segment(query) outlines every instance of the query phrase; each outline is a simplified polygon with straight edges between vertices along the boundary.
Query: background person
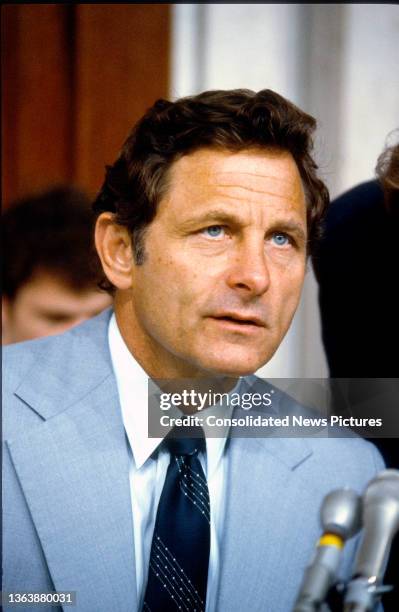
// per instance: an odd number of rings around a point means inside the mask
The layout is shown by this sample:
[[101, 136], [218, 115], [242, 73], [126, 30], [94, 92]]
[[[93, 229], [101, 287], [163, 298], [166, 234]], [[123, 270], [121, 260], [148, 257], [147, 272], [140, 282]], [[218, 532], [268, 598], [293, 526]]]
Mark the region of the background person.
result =
[[331, 377], [398, 377], [398, 362], [391, 357], [396, 353], [399, 340], [399, 328], [397, 316], [399, 309], [399, 297], [396, 287], [398, 252], [397, 234], [399, 223], [399, 144], [383, 152], [377, 166], [378, 179], [363, 183], [353, 188], [333, 201], [327, 212], [319, 248], [313, 262], [319, 285], [319, 300], [322, 323], [322, 335]]
[[78, 323], [97, 314], [110, 305], [110, 297], [96, 286], [99, 278], [100, 267], [92, 243], [93, 215], [88, 197], [78, 190], [67, 187], [58, 187], [14, 203], [2, 215], [2, 241], [3, 247], [2, 270], [2, 305], [3, 345], [62, 332]]
[[[384, 416], [385, 432], [396, 436], [392, 438], [375, 438], [374, 442], [381, 448], [388, 466], [399, 468], [399, 448], [397, 436], [399, 431], [399, 414], [396, 407], [399, 390], [398, 365], [395, 356], [399, 342], [399, 327], [397, 314], [399, 310], [399, 296], [396, 289], [397, 264], [399, 255], [397, 239], [399, 228], [399, 143], [386, 149], [380, 156], [377, 166], [377, 179], [358, 185], [332, 202], [326, 214], [322, 235], [313, 263], [319, 286], [319, 299], [322, 327], [322, 336], [331, 378], [352, 378], [351, 391], [353, 396], [361, 394], [360, 385], [355, 389], [355, 379], [369, 379], [367, 393], [378, 393], [379, 379], [391, 379], [390, 384], [395, 392], [382, 401], [378, 413], [371, 416]], [[387, 384], [381, 382], [380, 389], [388, 388]]]
[[[375, 437], [371, 440], [380, 450], [388, 467], [399, 469], [399, 366], [397, 356], [399, 341], [399, 294], [397, 290], [399, 251], [398, 241], [399, 225], [399, 143], [385, 149], [380, 156], [376, 168], [377, 179], [356, 186], [333, 201], [327, 212], [321, 241], [313, 263], [319, 286], [319, 303], [321, 316], [323, 341], [331, 377], [347, 379], [344, 384], [346, 391], [335, 398], [338, 411], [345, 410], [346, 400], [350, 398], [350, 412], [355, 417], [383, 417], [384, 434], [393, 437]], [[399, 536], [396, 536], [386, 576], [386, 584], [395, 584], [395, 592], [384, 597], [385, 609], [394, 609], [399, 587]]]

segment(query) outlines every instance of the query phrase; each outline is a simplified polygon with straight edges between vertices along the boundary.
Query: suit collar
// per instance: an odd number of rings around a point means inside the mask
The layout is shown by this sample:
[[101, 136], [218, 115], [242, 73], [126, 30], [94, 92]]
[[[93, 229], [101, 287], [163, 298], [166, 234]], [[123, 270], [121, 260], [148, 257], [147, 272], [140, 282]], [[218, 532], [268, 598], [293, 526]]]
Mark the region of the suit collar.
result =
[[[259, 451], [267, 456], [271, 455], [291, 470], [295, 469], [310, 457], [313, 451], [306, 438], [300, 438], [297, 431], [291, 427], [285, 428], [279, 428], [261, 429], [260, 437], [253, 436], [254, 443], [262, 447]], [[252, 415], [283, 417], [294, 414], [303, 415], [307, 408], [297, 403], [294, 399], [285, 392], [265, 380], [253, 375], [242, 378], [242, 393], [247, 393], [263, 395], [268, 392], [272, 402], [270, 406], [265, 408], [261, 407], [251, 411]], [[242, 410], [238, 416], [245, 417], [247, 413]], [[249, 436], [251, 430], [248, 430]]]
[[46, 338], [25, 344], [32, 352], [33, 365], [15, 391], [15, 395], [27, 404], [45, 420], [51, 418], [69, 408], [82, 398], [91, 393], [108, 378], [112, 375], [112, 369], [108, 346], [107, 333], [108, 325], [112, 310], [108, 309], [98, 316], [82, 324], [59, 336]]
[[298, 468], [303, 463], [309, 459], [313, 453], [308, 441], [303, 438], [288, 438], [267, 437], [263, 438], [256, 438], [255, 442], [262, 447], [262, 451], [267, 454], [272, 455], [274, 459], [280, 461], [287, 469], [292, 471]]

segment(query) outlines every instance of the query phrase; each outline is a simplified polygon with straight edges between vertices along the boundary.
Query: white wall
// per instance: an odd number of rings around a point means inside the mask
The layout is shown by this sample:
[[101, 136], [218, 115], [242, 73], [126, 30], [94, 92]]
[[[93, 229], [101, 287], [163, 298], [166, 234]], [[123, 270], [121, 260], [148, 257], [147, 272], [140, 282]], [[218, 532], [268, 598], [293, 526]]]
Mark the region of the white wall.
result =
[[341, 129], [343, 136], [339, 159], [340, 165], [337, 186], [339, 191], [373, 176], [376, 159], [384, 147], [387, 134], [399, 126], [399, 6], [358, 4], [346, 6], [347, 17], [345, 25], [346, 56], [350, 59], [343, 65], [342, 74]]
[[299, 5], [225, 4], [185, 4], [174, 6], [173, 14], [171, 95], [175, 97], [197, 93], [204, 89], [222, 89], [242, 87], [257, 89], [268, 87], [277, 90], [288, 97], [294, 98], [298, 93], [298, 73], [297, 68], [300, 58], [296, 52], [300, 40], [297, 25]]
[[[248, 88], [256, 90], [267, 88], [274, 89], [315, 116], [320, 124], [315, 150], [321, 173], [334, 196], [355, 184], [372, 176], [376, 160], [383, 147], [387, 134], [399, 125], [399, 8], [393, 5], [361, 4], [354, 5], [334, 4], [181, 4], [173, 6], [171, 97], [178, 97], [209, 89]], [[273, 359], [260, 370], [259, 375], [273, 377], [322, 377], [328, 374], [320, 337], [316, 282], [309, 268], [300, 306], [288, 334]]]

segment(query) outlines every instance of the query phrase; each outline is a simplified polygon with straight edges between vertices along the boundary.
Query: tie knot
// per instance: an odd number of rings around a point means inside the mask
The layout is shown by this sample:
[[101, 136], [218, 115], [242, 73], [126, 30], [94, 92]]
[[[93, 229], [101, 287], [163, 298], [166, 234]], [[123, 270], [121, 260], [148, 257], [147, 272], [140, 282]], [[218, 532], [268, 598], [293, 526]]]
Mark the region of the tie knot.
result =
[[166, 437], [164, 441], [165, 445], [172, 455], [193, 455], [198, 452], [205, 450], [205, 441], [203, 429], [199, 426], [186, 427], [182, 426], [175, 426]]

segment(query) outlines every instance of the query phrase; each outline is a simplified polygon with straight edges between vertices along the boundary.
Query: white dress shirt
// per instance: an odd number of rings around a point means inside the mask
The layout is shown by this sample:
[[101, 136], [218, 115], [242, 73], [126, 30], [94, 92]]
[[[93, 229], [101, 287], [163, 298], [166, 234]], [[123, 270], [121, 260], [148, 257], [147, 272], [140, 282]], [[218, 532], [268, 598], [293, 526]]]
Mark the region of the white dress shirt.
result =
[[[116, 379], [124, 425], [130, 447], [130, 466], [129, 470], [134, 536], [138, 609], [141, 610], [145, 593], [153, 532], [155, 524], [157, 509], [170, 459], [169, 451], [162, 449], [153, 458], [151, 455], [164, 438], [148, 438], [148, 376], [129, 351], [120, 333], [114, 313], [110, 320], [108, 337], [112, 363]], [[206, 612], [216, 612], [215, 606], [220, 565], [219, 558], [220, 544], [223, 532], [223, 521], [225, 506], [225, 491], [227, 467], [227, 455], [224, 451], [227, 431], [223, 437], [207, 437], [206, 425], [204, 428], [206, 443], [206, 457], [200, 452], [199, 458], [207, 478], [209, 491], [211, 514], [211, 536], [207, 591]], [[207, 414], [220, 410], [220, 405], [207, 409]], [[223, 409], [223, 416], [230, 416], [232, 409]], [[230, 393], [237, 392], [239, 383]]]

